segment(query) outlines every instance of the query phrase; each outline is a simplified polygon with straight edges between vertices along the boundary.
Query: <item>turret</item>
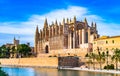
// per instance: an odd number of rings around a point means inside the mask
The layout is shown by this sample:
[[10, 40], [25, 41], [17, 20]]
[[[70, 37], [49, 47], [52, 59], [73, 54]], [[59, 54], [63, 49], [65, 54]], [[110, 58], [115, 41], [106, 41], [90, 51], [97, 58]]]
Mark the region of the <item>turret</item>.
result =
[[86, 17], [84, 20], [86, 26], [87, 25], [88, 25]]
[[95, 22], [94, 26], [96, 30], [97, 28], [97, 26]]
[[55, 35], [57, 35], [58, 29], [57, 30], [58, 26], [57, 19], [55, 22]]
[[37, 46], [39, 38], [39, 35], [38, 26], [36, 27], [35, 38], [35, 48], [36, 54], [38, 50], [37, 51]]
[[47, 18], [46, 17], [44, 24], [44, 28], [47, 28], [48, 26]]
[[75, 24], [76, 20], [76, 16], [74, 16], [74, 19], [73, 21]]
[[85, 17], [84, 21], [85, 25], [85, 29], [89, 28], [88, 27], [87, 19]]
[[55, 21], [55, 25], [58, 25], [57, 20]]
[[93, 25], [93, 21], [91, 24], [91, 27], [93, 27], [94, 23]]
[[39, 33], [38, 26], [36, 27], [35, 38], [35, 43], [37, 43], [39, 38]]

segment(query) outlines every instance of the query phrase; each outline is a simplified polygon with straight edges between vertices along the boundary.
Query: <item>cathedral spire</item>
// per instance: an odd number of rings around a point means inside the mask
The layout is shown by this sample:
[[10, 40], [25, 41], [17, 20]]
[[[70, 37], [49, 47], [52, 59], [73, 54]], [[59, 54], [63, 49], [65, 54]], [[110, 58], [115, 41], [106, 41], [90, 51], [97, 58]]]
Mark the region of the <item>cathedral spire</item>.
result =
[[74, 16], [74, 24], [76, 21], [76, 16]]
[[37, 47], [38, 42], [39, 38], [39, 33], [38, 26], [37, 24], [35, 35], [35, 47], [34, 45], [35, 49], [34, 49], [36, 53], [38, 52]]
[[96, 21], [94, 25], [94, 26], [96, 30], [97, 26]]
[[36, 34], [39, 33], [38, 26], [37, 24], [36, 30]]
[[86, 25], [88, 25], [86, 17], [85, 17], [84, 21]]
[[93, 21], [91, 24], [91, 27], [93, 27], [94, 23], [93, 25]]
[[49, 27], [48, 26], [47, 18], [45, 18], [44, 27], [45, 28]]
[[55, 21], [55, 25], [58, 25], [57, 20]]
[[36, 44], [39, 38], [39, 33], [38, 26], [37, 24], [35, 35], [35, 40]]
[[69, 19], [67, 17], [67, 23], [69, 23]]

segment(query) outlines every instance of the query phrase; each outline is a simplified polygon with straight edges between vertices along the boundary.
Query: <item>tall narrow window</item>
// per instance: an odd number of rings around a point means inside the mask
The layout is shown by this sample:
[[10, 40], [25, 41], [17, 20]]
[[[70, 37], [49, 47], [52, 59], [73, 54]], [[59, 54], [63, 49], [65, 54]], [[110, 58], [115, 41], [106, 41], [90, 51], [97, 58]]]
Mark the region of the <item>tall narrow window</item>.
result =
[[108, 41], [106, 41], [106, 44], [108, 44]]
[[112, 40], [113, 45], [114, 44], [114, 40]]

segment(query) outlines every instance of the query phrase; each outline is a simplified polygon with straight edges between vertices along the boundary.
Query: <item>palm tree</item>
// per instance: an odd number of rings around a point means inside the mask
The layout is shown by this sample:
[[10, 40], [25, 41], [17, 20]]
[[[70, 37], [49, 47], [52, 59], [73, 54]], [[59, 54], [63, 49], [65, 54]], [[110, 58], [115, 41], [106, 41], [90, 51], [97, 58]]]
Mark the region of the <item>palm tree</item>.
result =
[[102, 54], [99, 50], [98, 52], [98, 56], [97, 54], [96, 59], [97, 60], [100, 66], [101, 71], [102, 69], [102, 63], [105, 62], [105, 53], [103, 51]]
[[114, 53], [112, 57], [112, 60], [115, 61], [116, 66], [116, 70], [118, 70], [118, 62], [120, 62], [120, 49], [117, 49], [117, 47], [114, 51]]
[[89, 54], [87, 53], [85, 57], [88, 59], [86, 63], [88, 64], [88, 68], [90, 68], [90, 64], [92, 64], [91, 56], [90, 52]]
[[[110, 55], [109, 56], [109, 51], [107, 49], [106, 54], [107, 60], [106, 63], [108, 67], [108, 59]], [[107, 67], [107, 69], [108, 69], [108, 68]]]
[[87, 65], [93, 64], [93, 69], [95, 69], [95, 64], [96, 54], [94, 53], [90, 53], [88, 54], [87, 52], [86, 57], [90, 58], [89, 59], [87, 63], [89, 64]]
[[91, 56], [93, 64], [93, 69], [95, 69], [95, 64], [96, 54], [95, 53], [91, 53]]

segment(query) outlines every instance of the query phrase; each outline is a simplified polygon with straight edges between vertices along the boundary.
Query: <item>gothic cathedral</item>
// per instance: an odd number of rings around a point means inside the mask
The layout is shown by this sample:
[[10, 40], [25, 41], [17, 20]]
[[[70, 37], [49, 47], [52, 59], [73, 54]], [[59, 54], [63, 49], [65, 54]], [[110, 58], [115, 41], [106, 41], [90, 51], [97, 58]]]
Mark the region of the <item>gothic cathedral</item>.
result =
[[75, 16], [72, 21], [70, 18], [70, 21], [67, 17], [66, 22], [64, 18], [61, 24], [60, 22], [59, 25], [56, 19], [55, 23], [50, 24], [52, 25], [48, 25], [47, 19], [45, 19], [44, 26], [44, 28], [39, 31], [38, 26], [36, 27], [35, 38], [35, 49], [34, 49], [37, 54], [44, 53], [44, 54], [47, 53], [62, 53], [66, 52], [68, 53], [72, 53], [74, 52], [69, 50], [79, 49], [78, 50], [78, 51], [82, 51], [86, 50], [87, 52], [92, 51], [93, 47], [92, 48], [93, 42], [93, 41], [99, 37], [97, 30], [97, 26], [96, 23], [91, 22], [91, 26], [89, 26], [86, 18], [85, 17], [84, 21], [77, 21]]

